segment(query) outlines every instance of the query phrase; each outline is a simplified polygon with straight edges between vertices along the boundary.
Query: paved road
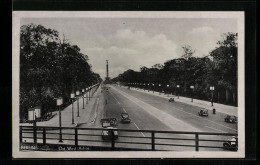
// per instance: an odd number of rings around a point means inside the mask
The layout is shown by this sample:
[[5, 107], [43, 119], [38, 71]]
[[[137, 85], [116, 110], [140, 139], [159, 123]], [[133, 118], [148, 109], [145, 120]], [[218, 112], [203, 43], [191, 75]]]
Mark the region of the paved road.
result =
[[[192, 105], [186, 104], [180, 102], [176, 103], [170, 103], [167, 99], [160, 97], [146, 94], [140, 91], [133, 90], [122, 87], [110, 85], [103, 91], [99, 100], [99, 106], [96, 110], [95, 114], [98, 114], [95, 122], [81, 127], [96, 127], [101, 128], [100, 118], [116, 118], [119, 122], [121, 119], [121, 113], [126, 112], [130, 115], [131, 120], [130, 124], [119, 123], [118, 129], [150, 130], [182, 131], [210, 132], [229, 133], [237, 133], [237, 125], [224, 122], [225, 114], [219, 113], [215, 115], [211, 114], [207, 117], [203, 117], [196, 115], [200, 108]], [[138, 133], [120, 132], [120, 136], [137, 136], [141, 138], [137, 139], [131, 139], [122, 137], [116, 142], [128, 141], [133, 142], [148, 143], [152, 142], [149, 138], [152, 134], [143, 132]], [[159, 134], [156, 136], [171, 138], [194, 138], [194, 135], [179, 135]], [[194, 148], [175, 147], [157, 146], [157, 149], [189, 150], [194, 150]], [[173, 143], [178, 144], [194, 145], [194, 141], [176, 141]], [[205, 136], [201, 138], [224, 140], [227, 137]], [[135, 147], [139, 147], [141, 146], [120, 143], [116, 146], [121, 147], [130, 146]], [[156, 141], [156, 143], [166, 143], [170, 141], [161, 139]], [[143, 148], [150, 149], [151, 145], [142, 145]], [[222, 146], [221, 142], [216, 146]], [[211, 144], [209, 143], [203, 142], [206, 144]]]
[[[207, 117], [202, 117], [197, 115], [197, 113], [201, 108], [180, 102], [169, 103], [167, 99], [157, 96], [147, 94], [139, 90], [134, 90], [112, 85], [106, 87], [103, 91], [99, 89], [96, 96], [97, 96], [92, 108], [88, 109], [87, 113], [83, 114], [79, 122], [78, 128], [101, 128], [101, 124], [100, 120], [103, 118], [117, 118], [118, 122], [121, 120], [121, 113], [126, 112], [130, 115], [131, 120], [130, 124], [119, 123], [118, 129], [145, 130], [181, 131], [198, 132], [207, 132], [230, 133], [237, 133], [237, 124], [233, 124], [224, 122], [225, 113], [218, 113], [215, 115], [211, 114]], [[134, 132], [136, 133], [120, 131], [119, 134], [119, 138], [116, 142], [116, 147], [127, 147], [149, 149], [151, 148], [151, 133], [141, 132]], [[175, 140], [163, 139], [164, 138], [180, 138], [195, 139], [194, 135], [178, 135], [166, 134], [160, 133], [162, 134], [156, 134], [156, 137], [161, 137], [162, 139], [157, 139], [155, 143], [163, 143], [185, 145], [194, 145], [194, 141], [182, 140]], [[111, 144], [101, 139], [101, 131], [79, 131], [79, 134], [94, 134], [97, 136], [91, 136], [87, 137], [83, 135], [79, 135], [79, 139], [88, 140], [98, 140], [98, 142], [79, 141], [79, 145], [83, 145], [110, 146]], [[174, 147], [162, 145], [156, 145], [156, 149], [167, 150], [195, 151], [194, 147]], [[229, 137], [204, 135], [199, 138], [208, 139], [225, 140]], [[200, 145], [212, 145], [212, 142], [208, 142], [200, 142]], [[223, 150], [221, 149], [201, 148], [199, 150]], [[134, 144], [124, 143], [123, 142], [148, 143], [150, 144]], [[215, 146], [221, 147], [222, 143], [213, 142]], [[73, 138], [73, 135], [64, 135], [63, 138]], [[65, 141], [62, 143], [73, 144], [73, 142], [63, 140]], [[139, 138], [130, 138], [127, 136], [134, 136]], [[51, 135], [48, 137], [57, 137], [57, 135]], [[67, 131], [67, 133], [74, 133], [71, 131]]]

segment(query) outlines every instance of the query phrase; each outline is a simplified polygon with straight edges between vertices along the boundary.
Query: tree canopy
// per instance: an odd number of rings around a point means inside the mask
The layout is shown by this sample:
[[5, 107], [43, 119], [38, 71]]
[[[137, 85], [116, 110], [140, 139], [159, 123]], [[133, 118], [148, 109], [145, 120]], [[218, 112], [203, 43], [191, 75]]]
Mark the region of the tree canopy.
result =
[[[164, 65], [156, 64], [150, 68], [143, 66], [140, 69], [140, 71], [129, 70], [121, 74], [117, 77], [113, 79], [114, 82], [131, 83], [152, 83], [157, 85], [153, 90], [161, 91], [166, 89], [168, 92], [177, 93], [177, 85], [180, 85], [181, 89], [180, 91], [183, 96], [189, 96], [191, 93], [190, 85], [195, 85], [194, 94], [195, 98], [203, 99], [208, 100], [211, 94], [209, 88], [210, 86], [214, 86], [216, 91], [219, 102], [227, 103], [226, 100], [226, 94], [227, 90], [237, 96], [237, 33], [233, 33], [229, 32], [224, 34], [222, 40], [216, 42], [218, 46], [213, 50], [206, 56], [202, 57], [193, 57], [194, 51], [191, 46], [187, 45], [182, 47], [183, 51], [182, 58], [172, 59], [165, 62]], [[139, 87], [146, 88], [152, 88], [147, 86], [142, 85]], [[166, 88], [166, 84], [170, 86], [169, 88]], [[236, 104], [234, 101], [230, 104]], [[158, 84], [162, 84], [160, 88]]]
[[[54, 98], [63, 97], [64, 101], [68, 100], [71, 92], [81, 89], [101, 81], [100, 75], [92, 72], [90, 64], [88, 62], [88, 56], [80, 52], [80, 48], [76, 45], [72, 45], [65, 37], [64, 35], [61, 36], [57, 30], [46, 28], [41, 25], [28, 24], [21, 26], [20, 37], [20, 111], [20, 115], [25, 116], [27, 113], [28, 108], [36, 106], [51, 105], [50, 103], [45, 104], [54, 100]], [[51, 107], [47, 107], [42, 110], [46, 112], [51, 110]]]

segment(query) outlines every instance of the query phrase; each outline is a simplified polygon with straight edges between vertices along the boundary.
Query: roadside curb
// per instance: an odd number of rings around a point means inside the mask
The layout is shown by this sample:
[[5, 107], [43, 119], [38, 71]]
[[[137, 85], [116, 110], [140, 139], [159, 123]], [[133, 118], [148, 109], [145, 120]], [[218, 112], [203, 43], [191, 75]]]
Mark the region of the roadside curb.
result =
[[[175, 102], [183, 103], [186, 104], [199, 107], [201, 108], [205, 108], [209, 110], [209, 111], [213, 111], [213, 108], [215, 108], [217, 113], [219, 112], [225, 114], [233, 115], [237, 115], [237, 111], [238, 107], [235, 107], [227, 105], [217, 103], [213, 103], [216, 105], [212, 106], [211, 107], [211, 103], [209, 101], [207, 105], [207, 102], [203, 100], [193, 99], [193, 102], [188, 102], [187, 99], [191, 99], [189, 98], [188, 98], [180, 96], [180, 99], [175, 98], [178, 96], [170, 94], [169, 93], [169, 97], [167, 96], [163, 93], [159, 94], [159, 92], [154, 92], [154, 94], [151, 90], [151, 92], [142, 91], [142, 89], [138, 89], [138, 90], [134, 88], [129, 89], [132, 90], [143, 93], [148, 94], [159, 97], [169, 100], [170, 98], [174, 98]], [[122, 86], [120, 87], [126, 88], [128, 88], [124, 86]], [[185, 99], [185, 100], [181, 100], [181, 98]]]

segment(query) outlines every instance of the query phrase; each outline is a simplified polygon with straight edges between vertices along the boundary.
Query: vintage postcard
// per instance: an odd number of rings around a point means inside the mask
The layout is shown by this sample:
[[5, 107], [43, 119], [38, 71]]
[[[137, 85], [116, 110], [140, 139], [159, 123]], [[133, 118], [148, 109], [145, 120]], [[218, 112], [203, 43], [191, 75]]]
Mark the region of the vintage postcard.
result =
[[12, 130], [13, 134], [12, 139], [13, 158], [245, 158], [245, 128], [244, 31], [244, 12], [220, 12], [158, 11], [154, 12], [106, 11], [13, 11], [12, 95]]

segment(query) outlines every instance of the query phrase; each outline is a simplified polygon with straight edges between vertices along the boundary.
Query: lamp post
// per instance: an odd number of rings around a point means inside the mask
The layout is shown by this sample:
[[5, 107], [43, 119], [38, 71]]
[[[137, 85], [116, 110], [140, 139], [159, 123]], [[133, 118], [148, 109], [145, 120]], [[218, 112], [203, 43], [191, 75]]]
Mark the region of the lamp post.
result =
[[86, 104], [88, 104], [88, 91], [87, 93], [88, 89], [87, 87], [86, 89], [86, 94], [85, 92], [86, 98]]
[[167, 84], [167, 88], [168, 96], [169, 98], [169, 84]]
[[160, 89], [161, 85], [160, 83], [159, 85], [159, 94], [160, 96], [160, 91], [161, 87]]
[[83, 108], [81, 109], [84, 109], [84, 96], [85, 92], [84, 94], [85, 90], [83, 89], [82, 88], [82, 92], [83, 96], [82, 94], [83, 98]]
[[192, 84], [190, 87], [192, 91], [191, 98], [191, 102], [193, 102], [193, 98], [194, 86]]
[[62, 130], [61, 125], [62, 127], [61, 118], [61, 112], [60, 107], [63, 103], [63, 99], [62, 98], [58, 98], [57, 101], [57, 105], [59, 108], [59, 129], [60, 127], [59, 132], [59, 142], [63, 142], [62, 139]]
[[155, 88], [154, 90], [154, 84], [152, 84], [153, 88], [153, 94], [154, 92]]
[[79, 117], [79, 99], [80, 91], [76, 91], [77, 101], [77, 106], [78, 112], [77, 113], [77, 117]]
[[148, 93], [149, 91], [149, 83], [147, 84], [148, 86]]
[[74, 124], [74, 102], [75, 94], [73, 93], [71, 93], [72, 107], [72, 124]]
[[88, 96], [90, 102], [90, 87], [88, 87]]
[[143, 85], [144, 87], [144, 92], [145, 90], [145, 82]]
[[211, 94], [211, 103], [213, 107], [213, 103], [214, 91], [214, 86], [210, 86]]
[[180, 85], [177, 85], [177, 94], [178, 92], [177, 96], [178, 94], [178, 100], [179, 98], [179, 91]]

